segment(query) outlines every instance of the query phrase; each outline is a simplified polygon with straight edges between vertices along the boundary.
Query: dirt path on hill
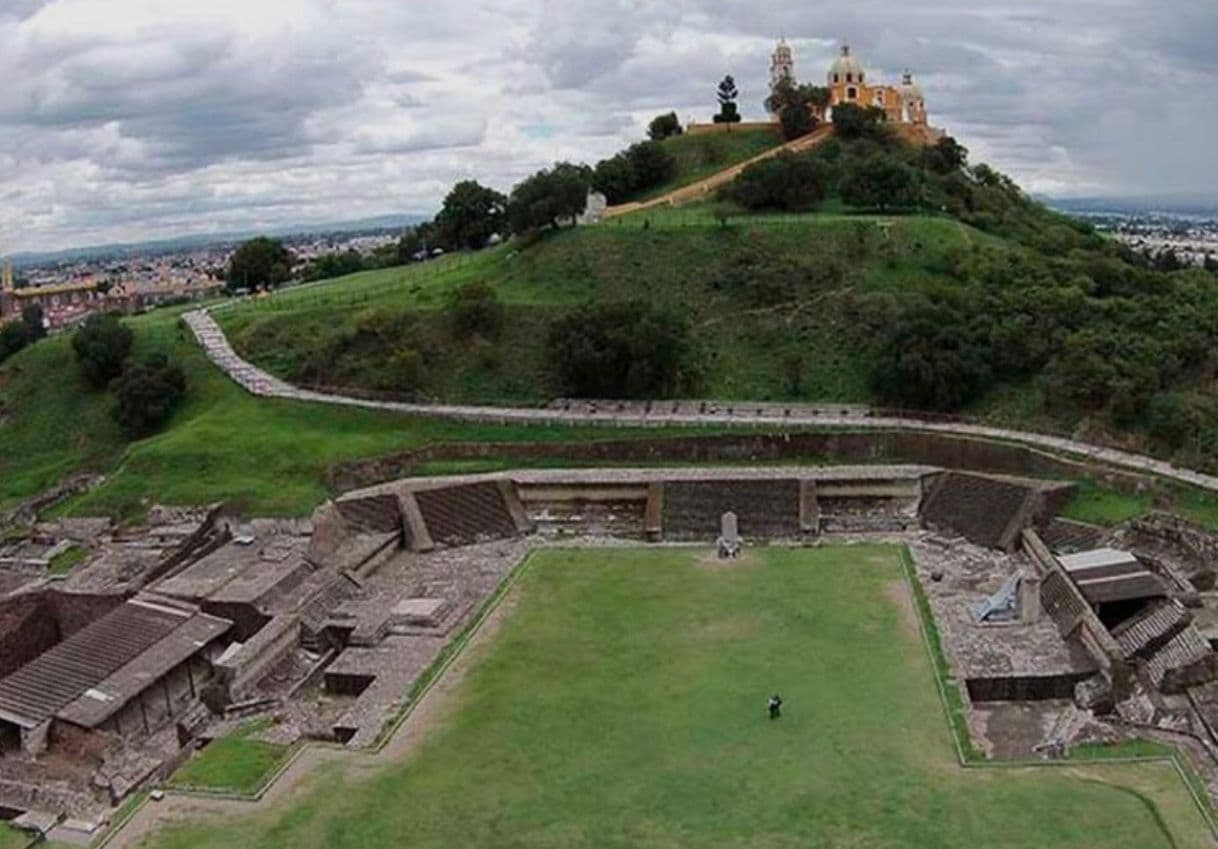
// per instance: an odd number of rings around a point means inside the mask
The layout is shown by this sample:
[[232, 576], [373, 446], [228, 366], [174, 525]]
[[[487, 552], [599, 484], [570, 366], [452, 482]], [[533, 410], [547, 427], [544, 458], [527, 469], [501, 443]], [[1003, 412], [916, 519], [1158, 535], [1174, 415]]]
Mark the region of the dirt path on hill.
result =
[[450, 665], [419, 702], [381, 750], [373, 753], [330, 746], [305, 744], [305, 748], [257, 801], [201, 797], [167, 791], [166, 797], [159, 802], [149, 801], [104, 844], [104, 849], [123, 849], [139, 846], [142, 840], [163, 827], [177, 823], [203, 824], [221, 817], [248, 816], [265, 812], [295, 798], [306, 795], [322, 778], [333, 782], [336, 769], [344, 779], [365, 780], [386, 767], [408, 760], [418, 746], [442, 726], [467, 675], [484, 657], [503, 623], [519, 604], [518, 589], [514, 586], [481, 624]]

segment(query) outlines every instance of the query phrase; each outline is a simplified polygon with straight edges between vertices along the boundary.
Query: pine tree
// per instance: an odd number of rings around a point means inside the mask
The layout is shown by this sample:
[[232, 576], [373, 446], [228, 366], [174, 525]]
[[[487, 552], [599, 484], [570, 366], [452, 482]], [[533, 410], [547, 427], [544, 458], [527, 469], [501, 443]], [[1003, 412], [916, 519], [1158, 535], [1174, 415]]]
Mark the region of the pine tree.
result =
[[717, 96], [720, 106], [720, 112], [714, 116], [714, 123], [725, 123], [729, 125], [728, 129], [730, 132], [730, 125], [741, 121], [736, 101], [739, 97], [739, 93], [733, 77], [727, 74], [720, 83], [717, 90]]

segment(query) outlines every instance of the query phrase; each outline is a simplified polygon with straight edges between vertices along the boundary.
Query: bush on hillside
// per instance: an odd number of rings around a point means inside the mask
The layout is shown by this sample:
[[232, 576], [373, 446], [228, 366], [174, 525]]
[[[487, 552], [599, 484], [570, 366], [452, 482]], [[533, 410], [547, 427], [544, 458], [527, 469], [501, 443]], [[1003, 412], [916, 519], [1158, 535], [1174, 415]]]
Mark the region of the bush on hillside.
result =
[[132, 331], [124, 325], [115, 313], [91, 314], [73, 334], [72, 345], [82, 374], [87, 382], [95, 388], [103, 388], [122, 372], [124, 363], [130, 353], [134, 339]]
[[684, 131], [675, 112], [668, 113], [659, 115], [652, 119], [648, 128], [648, 137], [654, 141], [661, 141], [672, 136], [681, 135]]
[[677, 168], [675, 159], [665, 146], [655, 141], [647, 141], [631, 145], [626, 152], [626, 156], [631, 166], [635, 180], [635, 191], [643, 191], [661, 185], [674, 177]]
[[16, 319], [4, 323], [0, 328], [0, 363], [29, 345], [32, 341], [28, 325], [22, 319]]
[[490, 338], [497, 336], [502, 328], [504, 320], [504, 307], [494, 289], [485, 282], [471, 282], [460, 287], [454, 291], [449, 305], [454, 333], [460, 338], [479, 336]]
[[809, 134], [817, 128], [817, 121], [807, 108], [803, 107], [785, 109], [780, 116], [780, 125], [782, 130], [783, 138], [788, 141], [794, 140]]
[[584, 212], [593, 172], [588, 166], [559, 163], [551, 168], [540, 171], [522, 181], [513, 188], [508, 205], [508, 217], [513, 233], [521, 234], [547, 227], [557, 228], [563, 221], [572, 220]]
[[615, 204], [628, 200], [632, 195], [652, 189], [669, 181], [677, 174], [677, 161], [665, 146], [654, 140], [635, 144], [619, 154], [598, 162], [592, 172], [591, 182], [594, 189], [604, 194], [610, 203]]
[[882, 138], [886, 133], [886, 114], [883, 109], [874, 106], [863, 107], [853, 103], [842, 103], [833, 107], [832, 119], [837, 135], [846, 140], [853, 140], [863, 138]]
[[884, 154], [876, 154], [856, 160], [847, 170], [840, 181], [840, 193], [843, 202], [854, 207], [884, 211], [892, 209], [914, 209], [924, 205], [925, 199], [922, 180], [916, 171], [895, 157]]
[[367, 265], [363, 256], [357, 251], [352, 249], [344, 252], [325, 254], [313, 259], [308, 265], [302, 275], [302, 279], [306, 281], [315, 281], [331, 279], [359, 272], [365, 270]]
[[186, 393], [186, 381], [184, 373], [180, 367], [169, 362], [163, 354], [156, 354], [141, 362], [129, 361], [113, 384], [116, 401], [114, 416], [126, 435], [132, 439], [144, 437], [154, 432], [167, 418]]
[[771, 209], [785, 211], [803, 211], [811, 208], [825, 198], [828, 179], [828, 168], [820, 158], [812, 155], [785, 153], [750, 165], [731, 183], [722, 189], [723, 197], [749, 210]]
[[965, 316], [946, 305], [923, 302], [907, 310], [879, 355], [872, 376], [872, 388], [883, 403], [899, 407], [920, 410], [952, 411], [978, 396], [989, 384], [991, 377], [984, 345], [979, 343]]
[[591, 184], [593, 189], [605, 195], [609, 204], [617, 204], [627, 200], [635, 190], [637, 184], [632, 164], [623, 152], [612, 157], [599, 161], [594, 168]]
[[690, 343], [688, 322], [676, 312], [636, 301], [627, 303], [589, 305], [576, 310], [551, 325], [547, 345], [550, 359], [555, 365], [563, 392], [576, 397], [627, 398], [650, 398], [667, 397], [680, 390], [689, 372]]
[[47, 333], [43, 308], [38, 303], [27, 305], [22, 311], [22, 321], [27, 329], [28, 343], [32, 343], [45, 337]]

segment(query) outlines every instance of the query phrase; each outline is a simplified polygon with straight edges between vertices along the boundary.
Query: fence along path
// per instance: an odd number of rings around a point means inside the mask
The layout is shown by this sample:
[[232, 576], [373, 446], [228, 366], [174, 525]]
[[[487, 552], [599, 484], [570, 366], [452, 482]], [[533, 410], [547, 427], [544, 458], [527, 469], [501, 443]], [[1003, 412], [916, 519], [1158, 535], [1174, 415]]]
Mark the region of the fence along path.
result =
[[924, 420], [913, 417], [879, 413], [861, 405], [788, 405], [763, 402], [731, 402], [667, 401], [659, 402], [563, 401], [541, 408], [430, 404], [358, 398], [301, 388], [279, 379], [238, 356], [207, 308], [185, 313], [183, 318], [209, 358], [219, 368], [252, 395], [393, 412], [409, 415], [488, 424], [648, 427], [687, 426], [786, 427], [832, 427], [933, 432], [1004, 441], [1053, 452], [1072, 455], [1117, 468], [1150, 474], [1218, 493], [1218, 477], [1188, 469], [1147, 456], [1058, 436], [978, 424]]

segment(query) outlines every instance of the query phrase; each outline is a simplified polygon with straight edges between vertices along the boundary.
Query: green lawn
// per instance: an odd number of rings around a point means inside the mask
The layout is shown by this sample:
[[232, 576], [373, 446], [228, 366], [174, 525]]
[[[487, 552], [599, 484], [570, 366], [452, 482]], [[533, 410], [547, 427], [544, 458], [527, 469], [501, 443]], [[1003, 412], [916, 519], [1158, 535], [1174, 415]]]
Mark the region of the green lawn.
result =
[[0, 849], [25, 849], [33, 842], [27, 833], [0, 822]]
[[203, 751], [184, 764], [173, 776], [170, 782], [171, 786], [225, 791], [247, 795], [254, 794], [290, 754], [292, 748], [249, 738], [266, 727], [266, 722], [251, 722], [234, 732], [209, 744]]
[[[149, 839], [145, 845], [174, 849], [213, 847], [656, 847], [1002, 847], [1006, 849], [1149, 849], [1213, 845], [1181, 782], [1167, 764], [1088, 764], [1062, 768], [960, 769], [955, 761], [927, 657], [911, 615], [901, 613], [894, 598], [904, 590], [897, 548], [861, 546], [817, 549], [761, 549], [727, 568], [684, 550], [538, 551], [517, 586], [510, 615], [456, 691], [441, 723], [408, 760], [360, 778], [327, 769], [311, 790], [269, 813], [207, 825], [177, 824]], [[765, 719], [765, 699], [775, 689], [785, 697], [784, 717], [776, 723]]]

